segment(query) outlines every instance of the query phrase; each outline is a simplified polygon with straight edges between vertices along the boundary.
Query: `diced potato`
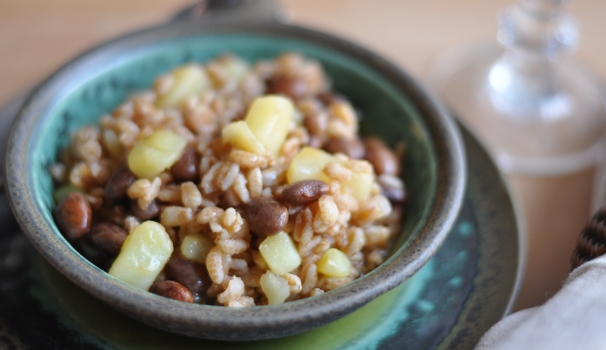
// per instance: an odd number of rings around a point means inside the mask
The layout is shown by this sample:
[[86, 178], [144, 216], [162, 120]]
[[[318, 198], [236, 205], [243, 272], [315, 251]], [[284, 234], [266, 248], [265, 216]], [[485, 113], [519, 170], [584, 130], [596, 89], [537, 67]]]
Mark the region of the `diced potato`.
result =
[[371, 173], [354, 173], [349, 181], [345, 182], [342, 187], [342, 191], [350, 194], [359, 201], [364, 201], [370, 197], [371, 189], [374, 182], [374, 175]]
[[324, 173], [323, 169], [327, 163], [331, 162], [333, 158], [330, 154], [322, 150], [310, 147], [303, 147], [297, 155], [293, 159], [287, 171], [287, 182], [291, 184], [298, 181], [314, 179], [323, 181], [329, 184], [330, 180]]
[[289, 297], [290, 293], [290, 288], [286, 279], [276, 275], [270, 271], [268, 271], [260, 277], [260, 284], [262, 289], [268, 300], [268, 304], [277, 304], [282, 303]]
[[189, 260], [204, 264], [206, 260], [207, 255], [214, 245], [213, 241], [207, 237], [203, 235], [195, 233], [185, 236], [182, 241], [180, 248], [182, 255]]
[[65, 197], [71, 193], [75, 192], [84, 193], [84, 191], [78, 187], [75, 186], [71, 184], [69, 184], [61, 187], [56, 190], [55, 191], [53, 195], [56, 202], [57, 203], [58, 203]]
[[371, 198], [371, 200], [375, 208], [374, 211], [375, 211], [376, 219], [380, 219], [385, 217], [392, 213], [392, 208], [391, 204], [387, 198], [385, 196], [381, 195], [377, 195]]
[[140, 178], [154, 178], [166, 169], [172, 166], [180, 157], [187, 143], [186, 139], [169, 131], [156, 131], [136, 144], [128, 156], [128, 166], [131, 171]]
[[338, 249], [334, 248], [331, 248], [326, 251], [318, 262], [317, 267], [318, 271], [327, 276], [334, 277], [345, 277], [349, 275], [351, 271], [351, 265], [350, 261], [346, 255]]
[[244, 121], [239, 121], [231, 123], [224, 127], [222, 131], [222, 136], [223, 142], [230, 143], [235, 147], [253, 153], [261, 155], [270, 155], [277, 158], [288, 133], [288, 129], [293, 117], [294, 112], [294, 108], [290, 100], [279, 96], [267, 96], [256, 99], [250, 108]]
[[118, 137], [114, 131], [110, 129], [105, 129], [102, 135], [104, 144], [113, 158], [120, 158], [123, 154], [124, 150], [118, 139]]
[[191, 96], [202, 92], [212, 87], [211, 82], [205, 71], [200, 67], [196, 65], [188, 65], [177, 68], [170, 73], [173, 80], [172, 84], [167, 91], [158, 96], [156, 103], [156, 106], [160, 108], [174, 107], [179, 105], [186, 99]]
[[229, 124], [222, 129], [222, 139], [224, 143], [231, 143], [233, 146], [242, 150], [261, 155], [267, 155], [267, 152], [262, 143], [260, 143], [244, 121], [238, 121]]
[[280, 96], [265, 96], [256, 99], [248, 110], [245, 121], [250, 130], [265, 147], [265, 148], [273, 157], [277, 157], [287, 137], [289, 126], [293, 118], [294, 110], [292, 102], [287, 98]]
[[119, 254], [109, 270], [109, 274], [129, 284], [147, 291], [169, 259], [173, 251], [173, 244], [168, 234], [163, 226], [156, 222], [150, 221], [145, 221], [129, 234], [125, 241]]
[[291, 237], [286, 232], [282, 231], [277, 234], [268, 237], [263, 241], [259, 247], [259, 251], [272, 272], [277, 275], [282, 275], [291, 271], [298, 267], [301, 263], [301, 258]]
[[240, 81], [246, 73], [250, 71], [250, 66], [247, 62], [240, 58], [236, 56], [228, 56], [223, 59], [218, 60], [224, 66], [229, 79], [230, 80]]

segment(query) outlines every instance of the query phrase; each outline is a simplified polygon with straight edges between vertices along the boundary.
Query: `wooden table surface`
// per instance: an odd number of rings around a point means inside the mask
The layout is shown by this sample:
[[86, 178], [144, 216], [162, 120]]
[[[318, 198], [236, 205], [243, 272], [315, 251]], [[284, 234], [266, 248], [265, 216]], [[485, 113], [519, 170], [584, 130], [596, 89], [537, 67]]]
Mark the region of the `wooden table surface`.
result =
[[[417, 77], [423, 77], [434, 58], [445, 50], [469, 43], [494, 40], [496, 33], [496, 17], [499, 10], [510, 4], [514, 0], [322, 0], [282, 0], [281, 4], [292, 21], [336, 34], [364, 45], [387, 57]], [[192, 1], [188, 0], [60, 0], [46, 1], [24, 0], [0, 0], [0, 104], [4, 104], [25, 89], [34, 85], [75, 55], [103, 41], [139, 28], [161, 23]], [[574, 239], [590, 215], [588, 193], [579, 197], [578, 190], [590, 188], [589, 178], [581, 176], [576, 186], [569, 186], [568, 192], [562, 190], [568, 179], [553, 179], [549, 181], [514, 181], [513, 188], [528, 220], [529, 234], [533, 238], [546, 233], [570, 237], [561, 241], [563, 245], [552, 261], [544, 261], [545, 256], [538, 257], [531, 248], [528, 260], [529, 272], [519, 301], [518, 309], [539, 304], [556, 291], [564, 278]], [[576, 59], [590, 68], [602, 79], [606, 79], [606, 41], [602, 36], [606, 31], [606, 2], [599, 0], [580, 0], [570, 3], [569, 10], [580, 22], [582, 38]], [[567, 210], [573, 202], [577, 210]], [[541, 249], [550, 249], [546, 241]], [[540, 265], [540, 270], [531, 270]]]

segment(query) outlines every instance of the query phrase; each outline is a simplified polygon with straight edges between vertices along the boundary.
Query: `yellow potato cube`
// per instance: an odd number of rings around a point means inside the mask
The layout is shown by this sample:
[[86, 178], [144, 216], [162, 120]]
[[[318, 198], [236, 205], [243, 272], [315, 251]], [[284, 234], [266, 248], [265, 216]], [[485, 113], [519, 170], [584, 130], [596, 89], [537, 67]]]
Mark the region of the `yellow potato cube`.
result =
[[374, 215], [376, 215], [376, 219], [380, 219], [385, 217], [392, 213], [392, 208], [391, 204], [387, 198], [385, 196], [381, 195], [375, 195], [371, 200], [375, 209], [374, 210]]
[[323, 255], [318, 262], [317, 267], [318, 271], [327, 276], [334, 277], [346, 277], [350, 275], [351, 269], [351, 263], [348, 257], [344, 253], [339, 250], [335, 248], [329, 248]]
[[351, 179], [343, 184], [342, 188], [342, 192], [350, 194], [359, 201], [367, 200], [370, 196], [371, 191], [374, 180], [374, 175], [371, 173], [353, 173]]
[[283, 303], [290, 295], [290, 288], [286, 279], [276, 275], [270, 271], [268, 271], [260, 277], [260, 282], [261, 288], [266, 296], [269, 304], [276, 304]]
[[250, 66], [247, 62], [240, 58], [235, 56], [230, 55], [219, 59], [219, 63], [225, 68], [225, 72], [230, 80], [233, 80], [238, 82], [251, 70]]
[[155, 105], [160, 108], [176, 107], [189, 97], [202, 92], [212, 87], [212, 83], [204, 70], [200, 67], [196, 65], [185, 65], [177, 68], [171, 72], [172, 84], [168, 90], [159, 95]]
[[293, 270], [301, 264], [301, 258], [291, 237], [286, 232], [282, 231], [277, 234], [267, 237], [258, 248], [263, 258], [267, 264], [271, 272], [280, 276]]
[[128, 156], [128, 166], [131, 171], [140, 178], [145, 178], [150, 179], [155, 177], [166, 169], [171, 167], [180, 157], [187, 143], [186, 139], [169, 131], [156, 131], [136, 144]]
[[303, 147], [297, 155], [293, 159], [287, 171], [287, 182], [291, 184], [298, 181], [316, 179], [314, 180], [319, 180], [329, 183], [330, 179], [324, 174], [323, 170], [326, 164], [332, 161], [333, 157], [328, 153], [322, 150], [310, 147]]
[[248, 111], [244, 121], [245, 121], [251, 131], [273, 157], [277, 157], [287, 137], [289, 126], [293, 118], [294, 112], [294, 108], [292, 102], [287, 98], [280, 96], [271, 96], [258, 97], [253, 103]]
[[196, 234], [191, 234], [184, 237], [180, 247], [181, 253], [185, 258], [195, 262], [202, 263], [204, 264], [207, 256], [210, 251], [214, 245], [213, 241], [207, 237], [203, 235], [195, 233]]
[[242, 150], [261, 155], [267, 155], [267, 152], [262, 143], [260, 143], [244, 121], [238, 121], [229, 124], [222, 129], [222, 139], [224, 143], [231, 143], [235, 147]]
[[145, 221], [129, 234], [125, 241], [119, 254], [109, 270], [109, 274], [129, 284], [147, 291], [169, 259], [173, 251], [173, 246], [169, 236], [163, 226], [158, 223], [151, 221]]

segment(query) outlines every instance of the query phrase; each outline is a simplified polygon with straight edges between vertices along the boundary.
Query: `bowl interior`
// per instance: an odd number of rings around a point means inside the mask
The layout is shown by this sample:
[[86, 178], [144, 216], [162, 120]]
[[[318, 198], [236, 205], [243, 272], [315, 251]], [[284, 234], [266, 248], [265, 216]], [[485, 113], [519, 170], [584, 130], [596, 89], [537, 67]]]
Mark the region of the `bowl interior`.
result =
[[156, 77], [178, 65], [192, 61], [205, 62], [224, 53], [233, 53], [251, 62], [273, 58], [286, 51], [296, 51], [320, 61], [333, 83], [333, 88], [346, 96], [362, 114], [360, 133], [377, 135], [394, 147], [400, 141], [405, 141], [407, 151], [403, 160], [403, 177], [409, 193], [406, 214], [406, 220], [402, 233], [394, 244], [392, 253], [405, 246], [415, 235], [426, 219], [436, 194], [437, 172], [437, 163], [434, 146], [430, 143], [426, 127], [413, 103], [380, 74], [358, 60], [325, 46], [301, 40], [256, 34], [208, 34], [163, 41], [118, 52], [109, 60], [99, 60], [93, 65], [75, 71], [74, 77], [56, 90], [34, 134], [31, 150], [34, 156], [28, 169], [32, 169], [31, 177], [37, 203], [49, 225], [56, 235], [61, 235], [52, 219], [53, 197], [53, 183], [48, 171], [49, 166], [56, 162], [58, 152], [69, 144], [71, 133], [84, 125], [96, 123], [103, 114], [111, 112], [133, 92], [149, 89]]

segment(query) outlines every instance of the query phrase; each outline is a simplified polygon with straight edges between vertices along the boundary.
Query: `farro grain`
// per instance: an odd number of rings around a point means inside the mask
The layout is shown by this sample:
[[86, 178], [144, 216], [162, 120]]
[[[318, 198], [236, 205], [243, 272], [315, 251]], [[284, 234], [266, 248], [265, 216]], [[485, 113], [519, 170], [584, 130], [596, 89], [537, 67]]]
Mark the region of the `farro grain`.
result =
[[318, 281], [317, 267], [315, 263], [310, 263], [303, 265], [300, 276], [302, 281], [302, 285], [301, 294], [309, 294], [311, 290], [315, 288]]
[[224, 162], [220, 162], [220, 161], [211, 166], [211, 167], [202, 178], [202, 187], [204, 191], [205, 194], [209, 194], [217, 190], [214, 185], [215, 178], [217, 177], [219, 171], [222, 167]]
[[222, 254], [219, 247], [215, 246], [210, 251], [206, 259], [206, 264], [209, 275], [212, 281], [216, 284], [221, 284], [225, 277]]
[[351, 170], [344, 166], [336, 162], [330, 162], [325, 165], [323, 170], [324, 174], [326, 174], [330, 179], [335, 180], [341, 183], [346, 182], [350, 180], [353, 174]]
[[249, 203], [251, 200], [250, 194], [246, 185], [247, 181], [243, 174], [239, 173], [237, 177], [232, 186], [232, 189], [239, 199], [240, 203]]
[[313, 254], [321, 255], [327, 250], [334, 245], [332, 243], [328, 238], [324, 237], [320, 240], [320, 241], [318, 245], [315, 246], [312, 250]]
[[201, 205], [203, 200], [201, 194], [196, 185], [192, 182], [186, 182], [181, 184], [181, 200], [184, 206], [195, 210], [197, 208]]
[[322, 237], [318, 235], [314, 235], [309, 241], [302, 243], [299, 244], [298, 248], [299, 254], [303, 257], [304, 257], [309, 253], [322, 241]]
[[328, 195], [322, 195], [318, 200], [318, 202], [320, 217], [323, 223], [328, 226], [335, 224], [337, 220], [339, 212], [338, 208], [334, 201], [332, 196]]
[[261, 170], [257, 167], [249, 171], [247, 177], [247, 186], [250, 196], [251, 200], [257, 199], [257, 198], [261, 197], [263, 189], [263, 179]]
[[238, 149], [235, 149], [230, 152], [230, 159], [237, 164], [244, 168], [263, 168], [267, 167], [268, 163], [267, 157]]
[[181, 204], [181, 186], [172, 184], [168, 184], [170, 185], [166, 185], [159, 190], [157, 198], [162, 201], [174, 205]]
[[233, 189], [234, 188], [230, 188], [222, 194], [223, 201], [223, 205], [225, 206], [232, 207], [236, 207], [240, 205], [241, 204], [240, 200], [238, 196]]
[[191, 208], [188, 208], [176, 206], [168, 206], [162, 211], [160, 221], [163, 226], [168, 227], [173, 227], [185, 225], [191, 221], [193, 217], [193, 212]]
[[138, 204], [141, 209], [145, 209], [157, 196], [160, 190], [161, 182], [160, 178], [156, 177], [151, 181], [147, 179], [140, 179], [135, 181], [127, 190], [127, 195], [132, 199], [137, 199]]
[[294, 294], [298, 294], [302, 289], [302, 283], [300, 277], [295, 274], [288, 273], [283, 276], [282, 276], [288, 283], [290, 290], [290, 292]]
[[323, 294], [325, 291], [320, 288], [315, 288], [309, 292], [309, 296], [311, 297]]
[[329, 119], [327, 125], [326, 132], [329, 137], [338, 139], [339, 138], [343, 138], [350, 139], [354, 138], [354, 133], [352, 129], [348, 126], [341, 120], [333, 119]]
[[243, 282], [241, 278], [237, 277], [234, 277], [229, 280], [228, 284], [225, 289], [225, 291], [218, 295], [217, 300], [220, 303], [226, 305], [231, 302], [237, 301], [244, 293], [245, 287]]
[[372, 225], [365, 227], [364, 232], [365, 230], [366, 243], [368, 246], [378, 244], [385, 243], [389, 236], [390, 236], [390, 232], [388, 228], [384, 226], [375, 225]]
[[347, 229], [347, 234], [349, 243], [345, 251], [349, 258], [358, 252], [362, 250], [362, 249], [366, 243], [366, 238], [362, 229], [358, 227], [351, 227]]
[[222, 239], [217, 242], [217, 244], [225, 254], [232, 255], [240, 253], [244, 251], [249, 248], [247, 241], [236, 239]]
[[330, 278], [325, 278], [321, 283], [322, 289], [326, 291], [334, 290], [335, 289], [351, 282], [353, 278], [347, 277], [328, 277]]
[[230, 301], [227, 304], [228, 307], [248, 307], [255, 306], [255, 303], [253, 298], [248, 296], [242, 296], [238, 298], [238, 299]]
[[293, 232], [293, 239], [299, 243], [304, 244], [310, 241], [313, 235], [313, 229], [311, 223], [313, 219], [313, 215], [310, 208], [306, 208], [298, 213], [296, 218], [294, 231]]
[[236, 270], [237, 270], [241, 273], [247, 273], [248, 271], [248, 263], [244, 260], [242, 259], [232, 258], [231, 269]]
[[370, 269], [373, 269], [379, 265], [383, 263], [384, 260], [382, 251], [378, 250], [374, 250], [367, 254], [366, 257], [367, 263]]
[[337, 101], [330, 104], [328, 112], [331, 118], [342, 122], [349, 128], [351, 128], [354, 134], [357, 132], [357, 119], [356, 114], [354, 110], [349, 103], [342, 101]]
[[124, 228], [130, 233], [140, 225], [140, 221], [135, 217], [130, 215], [126, 217], [124, 221]]

